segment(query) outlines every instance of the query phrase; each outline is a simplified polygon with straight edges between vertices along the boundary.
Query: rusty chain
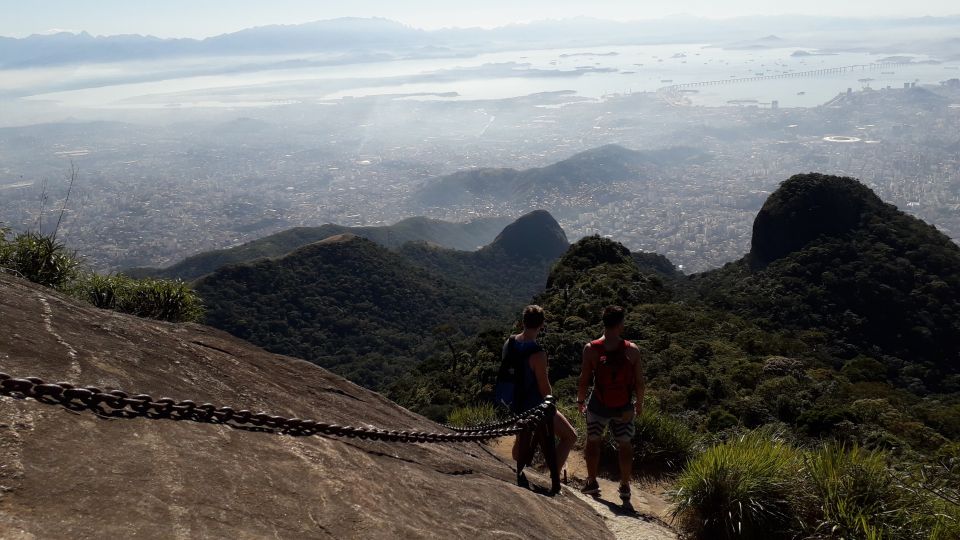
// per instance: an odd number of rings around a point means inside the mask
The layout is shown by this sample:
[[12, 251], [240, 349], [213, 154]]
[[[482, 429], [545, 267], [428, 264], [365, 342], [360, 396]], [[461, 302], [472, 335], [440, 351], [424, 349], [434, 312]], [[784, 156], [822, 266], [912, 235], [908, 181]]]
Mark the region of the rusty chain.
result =
[[228, 407], [217, 407], [209, 403], [198, 404], [190, 400], [179, 401], [165, 397], [156, 399], [146, 394], [131, 395], [119, 390], [104, 391], [96, 387], [79, 387], [66, 382], [48, 383], [38, 377], [14, 378], [5, 373], [0, 373], [0, 394], [32, 398], [45, 403], [59, 404], [71, 408], [101, 409], [104, 404], [116, 413], [151, 418], [166, 418], [277, 429], [284, 432], [301, 435], [322, 435], [407, 443], [476, 442], [537, 430], [556, 410], [555, 399], [550, 395], [538, 406], [502, 422], [474, 428], [452, 428], [457, 432], [443, 433], [348, 426], [294, 418], [290, 418]]

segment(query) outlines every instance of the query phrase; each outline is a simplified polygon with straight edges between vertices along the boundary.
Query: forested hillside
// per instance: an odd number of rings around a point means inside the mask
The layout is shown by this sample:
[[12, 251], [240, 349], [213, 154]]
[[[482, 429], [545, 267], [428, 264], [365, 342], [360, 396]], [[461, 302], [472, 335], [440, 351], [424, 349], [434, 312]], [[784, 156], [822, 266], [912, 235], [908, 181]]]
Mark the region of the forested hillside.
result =
[[922, 396], [931, 392], [960, 392], [960, 247], [933, 227], [886, 204], [856, 180], [811, 174], [794, 176], [769, 198], [756, 219], [751, 254], [735, 264], [693, 278], [700, 296], [710, 304], [745, 316], [764, 319], [766, 327], [819, 330], [826, 334], [830, 353], [850, 374], [888, 381]]
[[[542, 340], [551, 357], [551, 375], [562, 400], [572, 400], [583, 344], [601, 333], [599, 317], [602, 307], [613, 302], [628, 307], [627, 333], [646, 353], [650, 406], [700, 434], [717, 434], [729, 429], [779, 426], [799, 438], [827, 437], [907, 453], [929, 454], [960, 438], [960, 386], [957, 378], [960, 277], [960, 249], [933, 228], [886, 205], [855, 179], [799, 174], [784, 183], [757, 217], [753, 251], [740, 261], [714, 271], [685, 278], [672, 271], [669, 262], [649, 254], [632, 254], [616, 241], [590, 236], [572, 245], [549, 275], [546, 291], [532, 299], [547, 308], [549, 333]], [[441, 351], [393, 388], [394, 398], [433, 416], [489, 396], [501, 345], [510, 329], [503, 326], [499, 332], [484, 333], [459, 345], [455, 364]], [[790, 250], [772, 251], [765, 246], [790, 246]]]
[[472, 252], [451, 250], [421, 242], [412, 242], [405, 245], [398, 251], [416, 266], [484, 292], [497, 299], [497, 303], [513, 311], [518, 311], [534, 295], [542, 291], [552, 266], [569, 246], [565, 232], [547, 211], [538, 210], [521, 217], [506, 227], [489, 245]]
[[300, 357], [338, 372], [367, 387], [376, 388], [409, 369], [417, 357], [444, 342], [432, 338], [434, 333], [447, 339], [478, 330], [484, 322], [502, 320], [503, 313], [496, 300], [435, 274], [426, 273], [400, 256], [368, 240], [350, 235], [340, 235], [309, 245], [279, 259], [267, 259], [248, 264], [224, 267], [199, 281], [196, 289], [207, 305], [207, 323], [270, 350]]
[[551, 266], [568, 244], [562, 229], [548, 213], [539, 210], [522, 217], [504, 229], [491, 244], [475, 252], [451, 250], [424, 243], [409, 243], [396, 252], [355, 235], [338, 235], [310, 245], [278, 258], [220, 268], [197, 283], [197, 290], [207, 306], [206, 322], [275, 352], [297, 356], [323, 366], [370, 388], [384, 388], [439, 349], [450, 350], [454, 343], [486, 327], [504, 327], [532, 295], [541, 291]]

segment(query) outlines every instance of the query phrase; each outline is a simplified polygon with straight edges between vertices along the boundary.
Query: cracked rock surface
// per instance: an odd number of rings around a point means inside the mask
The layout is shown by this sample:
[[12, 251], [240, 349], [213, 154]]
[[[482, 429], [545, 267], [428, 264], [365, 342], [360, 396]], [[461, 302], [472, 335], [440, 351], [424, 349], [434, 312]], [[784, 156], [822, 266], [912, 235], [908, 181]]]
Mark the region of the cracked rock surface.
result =
[[[25, 399], [0, 396], [0, 537], [5, 538], [380, 538], [613, 538], [601, 519], [589, 506], [568, 492], [551, 498], [514, 486], [511, 466], [479, 443], [405, 444], [314, 436], [304, 437], [186, 421], [108, 418]], [[97, 309], [19, 279], [0, 274], [0, 370], [15, 377], [36, 376], [48, 380], [167, 397], [341, 424], [436, 431], [443, 429], [383, 398], [307, 362], [269, 353], [207, 326], [160, 323]], [[534, 477], [534, 484], [548, 485], [544, 478]]]

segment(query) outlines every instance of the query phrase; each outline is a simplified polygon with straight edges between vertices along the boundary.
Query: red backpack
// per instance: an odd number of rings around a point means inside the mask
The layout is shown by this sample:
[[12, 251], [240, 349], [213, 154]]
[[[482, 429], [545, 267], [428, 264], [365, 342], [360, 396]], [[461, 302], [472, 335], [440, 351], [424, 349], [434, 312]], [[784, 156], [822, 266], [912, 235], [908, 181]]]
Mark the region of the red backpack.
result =
[[594, 391], [600, 403], [604, 408], [612, 410], [621, 410], [630, 405], [636, 380], [635, 375], [635, 370], [627, 359], [626, 352], [632, 343], [623, 339], [620, 347], [612, 351], [606, 351], [603, 339], [591, 341], [590, 347], [600, 355], [594, 366]]

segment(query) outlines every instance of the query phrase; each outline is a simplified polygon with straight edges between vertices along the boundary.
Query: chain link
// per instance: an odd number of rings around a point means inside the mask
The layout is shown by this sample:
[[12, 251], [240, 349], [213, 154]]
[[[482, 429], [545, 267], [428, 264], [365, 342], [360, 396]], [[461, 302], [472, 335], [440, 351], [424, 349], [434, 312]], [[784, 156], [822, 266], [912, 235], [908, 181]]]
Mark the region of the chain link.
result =
[[521, 419], [526, 417], [533, 413], [541, 405], [537, 405], [521, 413], [519, 413], [508, 418], [497, 422], [481, 425], [466, 427], [462, 427], [445, 424], [440, 424], [444, 427], [450, 430], [458, 432], [469, 432], [484, 431], [509, 426], [514, 424]]
[[552, 419], [556, 410], [555, 399], [550, 395], [538, 406], [501, 422], [472, 428], [457, 428], [446, 426], [454, 433], [443, 433], [348, 426], [295, 418], [290, 418], [228, 407], [217, 407], [209, 403], [197, 404], [189, 399], [180, 401], [165, 397], [156, 399], [146, 394], [129, 394], [120, 390], [105, 391], [96, 387], [79, 387], [66, 382], [48, 383], [37, 377], [15, 378], [0, 372], [0, 394], [32, 398], [44, 403], [59, 404], [67, 407], [100, 410], [105, 406], [113, 410], [113, 414], [157, 418], [168, 418], [208, 423], [217, 423], [275, 429], [297, 435], [323, 435], [405, 443], [476, 442], [537, 430], [547, 419]]

